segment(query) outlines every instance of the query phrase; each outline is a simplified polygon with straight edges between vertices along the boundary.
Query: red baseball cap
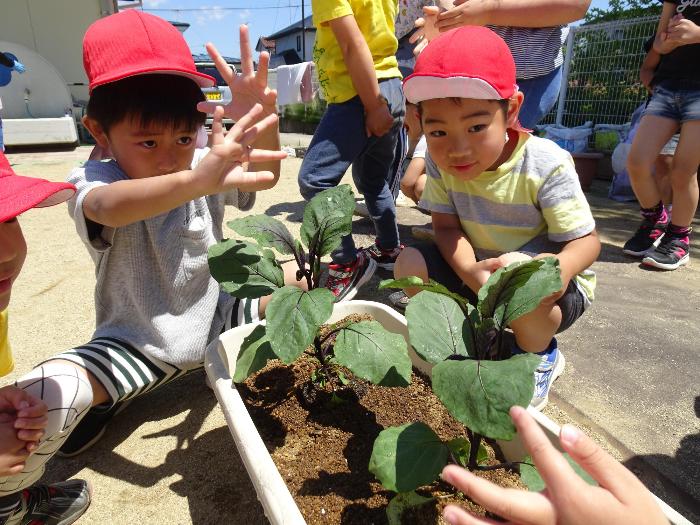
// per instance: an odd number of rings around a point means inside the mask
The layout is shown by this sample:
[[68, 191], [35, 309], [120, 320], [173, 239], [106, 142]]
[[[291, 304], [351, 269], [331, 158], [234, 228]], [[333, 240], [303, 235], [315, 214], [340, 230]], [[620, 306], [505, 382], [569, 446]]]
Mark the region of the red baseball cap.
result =
[[414, 104], [426, 100], [440, 98], [467, 98], [496, 100], [509, 98], [517, 91], [515, 63], [509, 48], [502, 38], [488, 28], [477, 26], [464, 26], [444, 33], [430, 42], [417, 59], [413, 73], [404, 80], [404, 93], [407, 100]]
[[75, 186], [69, 183], [53, 182], [37, 178], [16, 175], [12, 169], [5, 155], [0, 152], [0, 222], [4, 222], [17, 216], [27, 210], [36, 207], [43, 207], [52, 206], [63, 202], [72, 197], [76, 190]]
[[215, 78], [197, 71], [189, 47], [179, 31], [167, 21], [159, 17], [134, 9], [129, 9], [98, 20], [87, 29], [83, 41], [83, 64], [89, 80], [90, 93], [96, 87], [135, 75], [160, 73], [184, 76], [193, 80], [201, 87], [212, 87], [215, 83]]

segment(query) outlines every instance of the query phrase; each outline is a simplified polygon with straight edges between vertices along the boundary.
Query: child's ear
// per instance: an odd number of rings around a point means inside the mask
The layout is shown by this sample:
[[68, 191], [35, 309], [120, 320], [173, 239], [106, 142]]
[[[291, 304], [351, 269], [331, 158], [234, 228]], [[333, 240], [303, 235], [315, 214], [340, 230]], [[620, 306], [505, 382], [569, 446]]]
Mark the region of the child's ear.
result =
[[519, 112], [524, 100], [524, 93], [518, 91], [510, 97], [508, 105], [508, 110], [506, 118], [507, 122], [507, 127], [512, 128], [517, 126]]
[[83, 116], [81, 122], [88, 130], [96, 141], [98, 145], [104, 149], [107, 149], [109, 145], [108, 140], [107, 134], [100, 123], [93, 119], [88, 116]]

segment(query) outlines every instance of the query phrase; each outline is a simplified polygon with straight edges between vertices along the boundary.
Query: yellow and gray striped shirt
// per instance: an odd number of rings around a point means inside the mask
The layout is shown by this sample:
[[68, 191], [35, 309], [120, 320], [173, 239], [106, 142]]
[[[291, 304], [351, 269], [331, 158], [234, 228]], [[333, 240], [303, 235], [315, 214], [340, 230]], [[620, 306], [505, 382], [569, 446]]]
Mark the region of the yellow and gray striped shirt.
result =
[[[551, 141], [520, 132], [518, 144], [510, 158], [495, 170], [484, 172], [473, 180], [463, 181], [438, 169], [428, 154], [426, 158], [427, 181], [420, 205], [430, 211], [458, 216], [463, 230], [470, 241], [479, 259], [494, 257], [507, 252], [518, 251], [532, 255], [545, 252], [558, 253], [566, 242], [585, 236], [594, 230], [595, 224], [590, 208], [581, 188], [571, 155]], [[590, 302], [594, 299], [595, 275], [590, 269], [577, 276], [577, 284]]]

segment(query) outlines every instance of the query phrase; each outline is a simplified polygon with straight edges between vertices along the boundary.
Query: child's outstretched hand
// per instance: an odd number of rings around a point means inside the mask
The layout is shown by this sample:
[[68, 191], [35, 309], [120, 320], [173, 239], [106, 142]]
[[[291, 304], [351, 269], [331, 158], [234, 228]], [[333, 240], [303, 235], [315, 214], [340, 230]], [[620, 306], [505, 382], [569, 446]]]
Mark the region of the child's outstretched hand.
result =
[[26, 460], [30, 453], [27, 449], [27, 443], [17, 438], [16, 431], [14, 427], [15, 418], [9, 414], [5, 413], [0, 413], [0, 476], [4, 477], [20, 473], [24, 469]]
[[236, 188], [242, 191], [256, 191], [266, 188], [275, 179], [271, 171], [250, 172], [246, 171], [247, 163], [280, 160], [286, 157], [285, 152], [255, 149], [251, 146], [258, 134], [275, 125], [277, 120], [277, 114], [268, 115], [260, 120], [263, 109], [260, 104], [256, 104], [239, 119], [229, 132], [225, 134], [222, 122], [224, 111], [220, 105], [214, 110], [211, 139], [211, 150], [192, 171], [192, 182], [202, 195], [214, 194]]
[[[260, 54], [258, 68], [255, 72], [247, 25], [240, 25], [240, 52], [242, 72], [238, 74], [229, 66], [212, 43], [206, 45], [207, 52], [215, 64], [217, 69], [231, 90], [232, 98], [231, 102], [224, 106], [224, 116], [236, 121], [251, 110], [255, 104], [260, 104], [263, 108], [258, 118], [263, 118], [271, 114], [276, 114], [276, 104], [277, 92], [268, 88], [268, 77], [269, 55], [266, 51]], [[197, 105], [199, 111], [213, 114], [216, 104], [209, 102], [202, 102]]]
[[[590, 486], [578, 476], [561, 453], [557, 451], [535, 421], [524, 408], [515, 406], [510, 409], [510, 415], [526, 448], [531, 454], [538, 471], [546, 484], [545, 490], [539, 493], [500, 487], [455, 465], [446, 466], [441, 477], [456, 487], [471, 499], [511, 524], [547, 525], [562, 524], [664, 524], [668, 523], [651, 493], [631, 472], [604, 451], [587, 436], [571, 425], [563, 425], [559, 437], [562, 447], [600, 486]], [[453, 525], [494, 524], [493, 520], [474, 516], [455, 505], [448, 505], [443, 512], [446, 521]]]
[[12, 426], [15, 430], [16, 438], [24, 443], [27, 452], [32, 452], [43, 435], [48, 420], [47, 415], [48, 409], [44, 402], [36, 398], [20, 388], [13, 386], [0, 387], [0, 415], [3, 420], [10, 420]]

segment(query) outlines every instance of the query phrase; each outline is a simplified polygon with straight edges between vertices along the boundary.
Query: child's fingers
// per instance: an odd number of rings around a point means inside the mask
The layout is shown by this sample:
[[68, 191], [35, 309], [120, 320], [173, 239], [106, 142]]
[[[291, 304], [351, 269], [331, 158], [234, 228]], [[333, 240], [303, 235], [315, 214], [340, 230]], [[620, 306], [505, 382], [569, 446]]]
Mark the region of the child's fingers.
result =
[[8, 476], [20, 474], [24, 469], [25, 467], [25, 463], [23, 460], [22, 462], [16, 463], [9, 467], [5, 469], [2, 473], [4, 476]]
[[48, 422], [48, 417], [44, 415], [44, 416], [33, 417], [29, 418], [25, 417], [19, 417], [15, 420], [14, 424], [14, 428], [19, 429], [44, 429]]
[[443, 517], [448, 524], [453, 525], [495, 525], [499, 522], [485, 518], [478, 517], [470, 514], [461, 508], [455, 505], [448, 505], [443, 510]]
[[256, 117], [262, 112], [262, 104], [256, 103], [248, 112], [239, 119], [229, 132], [227, 136], [228, 142], [233, 141], [241, 143], [241, 139], [245, 132], [250, 128], [257, 119]]
[[250, 149], [248, 155], [250, 162], [263, 162], [281, 160], [285, 159], [288, 155], [282, 151], [268, 150], [254, 149]]
[[243, 145], [249, 145], [253, 144], [257, 136], [262, 132], [276, 125], [278, 118], [276, 114], [271, 114], [257, 122], [252, 126], [244, 131], [242, 135], [236, 141]]
[[[505, 519], [525, 524], [546, 523], [553, 523], [553, 510], [550, 501], [542, 494], [500, 487], [489, 481], [475, 475], [460, 467], [450, 465], [443, 469], [442, 477], [476, 502], [485, 508]], [[474, 523], [490, 523], [477, 521]]]
[[270, 56], [268, 52], [263, 52], [259, 54], [258, 61], [258, 68], [256, 72], [256, 78], [260, 85], [267, 86], [268, 80], [268, 72], [269, 68]]
[[213, 113], [212, 129], [211, 134], [211, 144], [216, 145], [223, 144], [225, 140], [223, 129], [223, 115], [224, 111], [222, 106], [217, 105]]
[[213, 114], [217, 105], [217, 104], [212, 102], [202, 101], [197, 104], [197, 110], [200, 112], [208, 114]]
[[242, 23], [239, 29], [240, 57], [243, 76], [254, 75], [254, 65], [250, 43], [248, 27]]
[[561, 492], [580, 490], [586, 483], [578, 477], [562, 454], [556, 450], [537, 423], [527, 412], [523, 407], [513, 406], [510, 410], [511, 417], [526, 448], [530, 452], [536, 467], [546, 485], [551, 490], [556, 489]]
[[222, 77], [230, 87], [236, 75], [235, 72], [218, 51], [212, 42], [206, 43], [206, 49], [208, 53]]
[[630, 488], [637, 488], [641, 483], [630, 471], [604, 451], [589, 437], [572, 425], [564, 425], [561, 430], [560, 441], [565, 451], [569, 453], [571, 457], [603, 487], [607, 489], [618, 499], [625, 502], [625, 495], [630, 492]]
[[38, 442], [42, 438], [45, 433], [43, 429], [32, 430], [26, 429], [22, 429], [17, 431], [17, 438], [22, 441], [29, 442]]

